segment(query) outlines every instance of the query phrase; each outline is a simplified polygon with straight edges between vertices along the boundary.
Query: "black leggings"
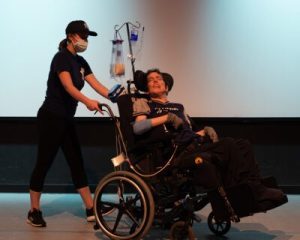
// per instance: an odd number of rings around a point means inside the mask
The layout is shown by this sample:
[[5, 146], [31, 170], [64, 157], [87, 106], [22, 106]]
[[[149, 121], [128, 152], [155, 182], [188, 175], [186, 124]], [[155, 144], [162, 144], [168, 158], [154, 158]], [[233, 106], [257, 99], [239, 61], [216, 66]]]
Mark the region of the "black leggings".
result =
[[37, 120], [39, 137], [38, 144], [37, 160], [30, 179], [30, 189], [37, 192], [42, 192], [46, 175], [54, 160], [60, 147], [63, 152], [71, 171], [72, 180], [74, 185], [77, 189], [88, 186], [88, 183], [84, 168], [83, 159], [80, 146], [74, 124], [73, 119], [62, 118], [46, 110], [41, 108], [38, 113]]

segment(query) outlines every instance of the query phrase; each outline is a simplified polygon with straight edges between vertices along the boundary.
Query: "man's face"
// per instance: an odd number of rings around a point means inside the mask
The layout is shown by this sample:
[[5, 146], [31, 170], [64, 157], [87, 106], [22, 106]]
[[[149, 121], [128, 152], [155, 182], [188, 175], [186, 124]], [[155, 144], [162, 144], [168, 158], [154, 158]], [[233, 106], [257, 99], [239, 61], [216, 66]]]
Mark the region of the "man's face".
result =
[[165, 95], [167, 93], [168, 89], [162, 77], [159, 73], [155, 72], [151, 72], [147, 77], [147, 82], [148, 92], [150, 95], [158, 97], [161, 96]]

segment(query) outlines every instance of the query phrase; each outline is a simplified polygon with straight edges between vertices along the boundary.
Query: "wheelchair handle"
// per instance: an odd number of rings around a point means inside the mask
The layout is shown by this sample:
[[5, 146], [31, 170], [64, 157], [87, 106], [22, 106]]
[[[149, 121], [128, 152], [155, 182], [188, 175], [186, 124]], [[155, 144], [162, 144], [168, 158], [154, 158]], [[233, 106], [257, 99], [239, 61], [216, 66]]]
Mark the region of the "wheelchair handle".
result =
[[[101, 110], [102, 111], [106, 111], [112, 119], [114, 121], [116, 133], [118, 137], [120, 140], [119, 144], [121, 144], [121, 149], [123, 149], [124, 155], [125, 153], [125, 158], [127, 158], [127, 152], [125, 143], [123, 137], [122, 132], [120, 128], [120, 123], [118, 119], [119, 118], [116, 118], [109, 105], [104, 103], [98, 103], [98, 105]], [[121, 152], [120, 149], [120, 148], [117, 147], [119, 153]], [[103, 109], [105, 108], [106, 110]]]
[[108, 112], [109, 116], [113, 118], [114, 120], [115, 118], [113, 111], [112, 113], [111, 107], [107, 104], [103, 103], [99, 103], [98, 105], [101, 110], [101, 111], [105, 111], [104, 108], [108, 111], [105, 112]]

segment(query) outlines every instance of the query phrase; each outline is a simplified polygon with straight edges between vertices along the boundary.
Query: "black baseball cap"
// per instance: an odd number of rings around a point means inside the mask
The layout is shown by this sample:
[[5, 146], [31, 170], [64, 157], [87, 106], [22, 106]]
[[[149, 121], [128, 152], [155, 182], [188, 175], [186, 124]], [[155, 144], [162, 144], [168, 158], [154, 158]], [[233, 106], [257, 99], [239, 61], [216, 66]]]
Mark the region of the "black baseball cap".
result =
[[65, 34], [76, 34], [76, 33], [89, 35], [90, 36], [97, 36], [97, 33], [89, 30], [88, 26], [85, 21], [81, 20], [77, 20], [70, 22], [66, 28], [65, 32], [67, 33]]

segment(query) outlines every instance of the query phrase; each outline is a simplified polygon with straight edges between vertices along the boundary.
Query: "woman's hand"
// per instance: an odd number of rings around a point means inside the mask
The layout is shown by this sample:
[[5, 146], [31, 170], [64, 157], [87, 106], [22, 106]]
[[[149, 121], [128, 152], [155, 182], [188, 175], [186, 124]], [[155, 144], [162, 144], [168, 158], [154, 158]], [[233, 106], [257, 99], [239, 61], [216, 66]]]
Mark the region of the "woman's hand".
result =
[[99, 102], [97, 100], [89, 99], [86, 103], [86, 107], [91, 111], [100, 111], [98, 112], [102, 113], [102, 111], [99, 106]]

